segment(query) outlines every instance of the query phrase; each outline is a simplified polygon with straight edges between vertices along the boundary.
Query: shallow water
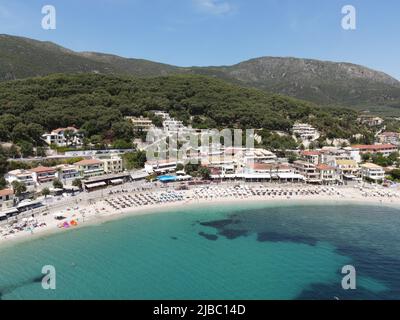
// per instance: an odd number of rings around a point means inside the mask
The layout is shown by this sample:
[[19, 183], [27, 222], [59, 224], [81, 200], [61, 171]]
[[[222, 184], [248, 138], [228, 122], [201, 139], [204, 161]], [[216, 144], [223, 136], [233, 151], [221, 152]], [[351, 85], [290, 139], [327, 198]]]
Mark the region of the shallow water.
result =
[[[231, 206], [223, 205], [172, 211], [132, 217], [54, 235], [0, 249], [0, 299], [336, 299], [400, 299], [400, 210], [386, 207], [349, 205], [320, 205], [236, 204]], [[341, 286], [341, 268], [349, 263], [357, 269], [357, 290], [344, 291]], [[56, 269], [56, 290], [43, 290], [41, 286], [42, 270], [43, 265], [53, 265]]]

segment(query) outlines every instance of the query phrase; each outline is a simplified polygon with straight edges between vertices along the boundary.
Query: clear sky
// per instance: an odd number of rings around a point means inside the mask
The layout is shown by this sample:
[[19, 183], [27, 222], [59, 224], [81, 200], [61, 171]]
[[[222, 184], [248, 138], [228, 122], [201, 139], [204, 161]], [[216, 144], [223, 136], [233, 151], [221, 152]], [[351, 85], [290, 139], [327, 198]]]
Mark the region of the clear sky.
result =
[[[194, 0], [0, 0], [0, 33], [5, 33], [52, 41], [76, 51], [96, 51], [117, 54], [122, 56], [147, 59], [182, 66], [228, 65], [252, 58], [263, 56], [289, 56], [327, 60], [352, 62], [383, 71], [400, 79], [400, 0]], [[43, 30], [41, 26], [42, 15], [41, 10], [44, 5], [54, 5], [57, 11], [57, 30]], [[351, 4], [357, 9], [357, 30], [344, 30], [341, 25], [342, 7]]]

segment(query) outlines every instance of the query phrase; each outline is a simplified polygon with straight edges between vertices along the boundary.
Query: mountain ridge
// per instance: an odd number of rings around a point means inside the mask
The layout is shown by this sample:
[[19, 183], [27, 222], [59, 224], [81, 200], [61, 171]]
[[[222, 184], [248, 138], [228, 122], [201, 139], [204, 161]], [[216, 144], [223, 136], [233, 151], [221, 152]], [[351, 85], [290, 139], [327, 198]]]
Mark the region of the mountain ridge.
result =
[[0, 80], [8, 80], [21, 79], [38, 76], [44, 76], [57, 73], [95, 73], [138, 76], [166, 76], [174, 74], [193, 74], [211, 76], [248, 87], [252, 87], [273, 93], [281, 94], [323, 105], [351, 106], [360, 108], [372, 106], [388, 106], [393, 108], [400, 107], [400, 81], [383, 72], [348, 62], [337, 62], [291, 57], [259, 57], [240, 62], [234, 65], [199, 67], [181, 67], [143, 59], [127, 58], [112, 54], [93, 52], [76, 52], [51, 42], [1, 34], [0, 39]]

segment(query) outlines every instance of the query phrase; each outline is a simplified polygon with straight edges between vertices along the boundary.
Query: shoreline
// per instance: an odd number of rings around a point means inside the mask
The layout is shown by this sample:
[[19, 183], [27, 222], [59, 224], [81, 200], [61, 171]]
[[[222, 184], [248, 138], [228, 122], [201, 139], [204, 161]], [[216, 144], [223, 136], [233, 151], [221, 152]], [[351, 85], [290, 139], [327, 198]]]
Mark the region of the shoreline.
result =
[[[233, 203], [242, 204], [240, 208], [251, 205], [269, 206], [280, 205], [331, 205], [359, 205], [363, 206], [367, 205], [388, 207], [400, 209], [400, 194], [396, 193], [396, 198], [376, 197], [370, 198], [362, 196], [355, 188], [327, 187], [344, 192], [340, 194], [295, 195], [290, 197], [285, 195], [273, 196], [265, 198], [260, 196], [226, 197], [224, 198], [218, 197], [211, 199], [193, 199], [193, 190], [185, 191], [186, 195], [190, 197], [186, 200], [166, 203], [160, 203], [152, 204], [140, 207], [129, 207], [121, 209], [116, 209], [109, 206], [106, 202], [117, 195], [108, 195], [94, 204], [85, 204], [73, 209], [67, 205], [61, 210], [51, 208], [46, 216], [37, 217], [38, 222], [47, 224], [45, 227], [38, 227], [32, 233], [26, 230], [18, 232], [14, 234], [0, 237], [0, 250], [14, 245], [36, 240], [64, 232], [76, 230], [87, 227], [91, 227], [126, 218], [151, 214], [166, 213], [177, 210], [194, 209], [201, 207], [227, 206]], [[57, 226], [65, 220], [70, 221], [75, 220], [79, 224], [66, 228], [61, 228]], [[59, 221], [53, 217], [58, 213], [62, 214], [67, 219]], [[275, 187], [276, 190], [287, 191], [287, 188], [279, 187]], [[304, 189], [309, 191], [317, 189], [316, 187]], [[127, 193], [122, 196], [130, 196], [132, 193]]]

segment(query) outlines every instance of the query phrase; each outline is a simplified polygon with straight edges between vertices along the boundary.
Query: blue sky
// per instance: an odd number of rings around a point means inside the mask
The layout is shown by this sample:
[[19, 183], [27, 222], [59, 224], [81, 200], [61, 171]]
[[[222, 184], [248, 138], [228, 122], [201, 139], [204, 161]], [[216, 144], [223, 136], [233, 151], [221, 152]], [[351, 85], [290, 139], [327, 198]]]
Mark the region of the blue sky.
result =
[[[0, 33], [5, 33], [52, 41], [77, 51], [96, 51], [116, 54], [127, 57], [142, 58], [182, 66], [228, 65], [252, 58], [263, 56], [289, 56], [351, 62], [381, 70], [400, 79], [400, 1], [396, 0], [198, 0], [23, 0], [0, 0]], [[357, 9], [357, 30], [347, 31], [341, 27], [342, 6], [352, 4]], [[41, 10], [44, 5], [54, 5], [57, 10], [57, 30], [42, 30], [41, 25], [42, 14]]]

